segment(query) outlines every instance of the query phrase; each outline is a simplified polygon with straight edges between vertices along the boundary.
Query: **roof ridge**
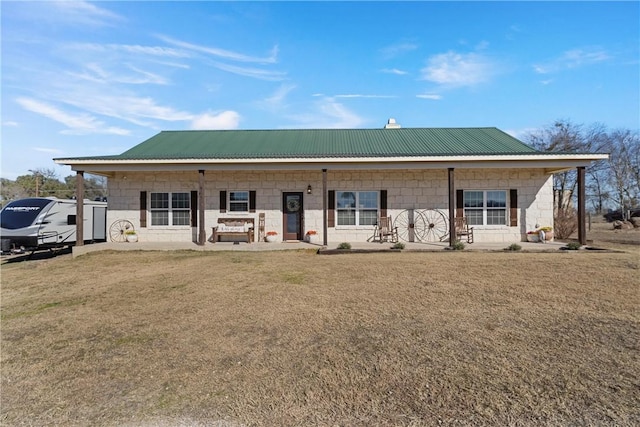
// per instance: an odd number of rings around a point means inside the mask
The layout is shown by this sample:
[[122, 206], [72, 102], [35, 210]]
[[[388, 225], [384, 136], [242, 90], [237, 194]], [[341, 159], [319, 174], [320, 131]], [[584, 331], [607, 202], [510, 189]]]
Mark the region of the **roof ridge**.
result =
[[373, 128], [294, 128], [272, 129], [210, 129], [162, 130], [159, 133], [185, 133], [208, 132], [261, 132], [284, 131], [289, 132], [294, 131], [298, 132], [311, 131], [327, 131], [331, 132], [338, 131], [382, 131], [389, 132], [396, 131], [419, 130], [470, 130], [493, 129], [507, 133], [494, 126], [481, 126], [477, 127], [404, 127], [395, 129]]

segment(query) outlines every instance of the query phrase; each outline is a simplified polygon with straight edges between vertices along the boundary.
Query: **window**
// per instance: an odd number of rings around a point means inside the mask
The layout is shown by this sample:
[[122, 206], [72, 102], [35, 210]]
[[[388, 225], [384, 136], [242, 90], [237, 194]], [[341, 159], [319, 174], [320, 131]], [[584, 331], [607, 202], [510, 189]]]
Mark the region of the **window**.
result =
[[366, 226], [373, 225], [377, 222], [378, 212], [379, 200], [377, 191], [363, 191], [359, 192], [353, 191], [336, 191], [336, 207], [337, 225], [351, 225]]
[[249, 212], [249, 191], [229, 191], [229, 212]]
[[503, 190], [490, 190], [486, 191], [464, 191], [464, 214], [469, 225], [507, 225], [507, 206], [506, 202], [507, 196], [507, 192]]
[[41, 213], [44, 208], [52, 202], [48, 199], [38, 199], [30, 198], [11, 202], [1, 211], [0, 220], [0, 225], [2, 228], [14, 230], [29, 226], [33, 224]]
[[151, 193], [150, 198], [151, 226], [167, 226], [169, 225], [178, 226], [190, 225], [190, 193]]

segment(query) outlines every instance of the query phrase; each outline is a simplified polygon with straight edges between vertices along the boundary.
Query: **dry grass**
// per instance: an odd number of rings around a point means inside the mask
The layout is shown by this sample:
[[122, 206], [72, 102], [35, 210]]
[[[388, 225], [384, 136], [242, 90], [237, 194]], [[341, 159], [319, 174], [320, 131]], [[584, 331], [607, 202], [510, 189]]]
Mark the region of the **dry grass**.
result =
[[[627, 250], [634, 250], [632, 246], [636, 246], [636, 250], [640, 249], [640, 228], [620, 229], [618, 230], [614, 229], [612, 223], [608, 223], [598, 219], [594, 219], [591, 225], [591, 229], [587, 233], [587, 238], [599, 246], [604, 247], [624, 248]], [[577, 238], [577, 233], [571, 236]], [[636, 252], [640, 254], [640, 250]]]
[[2, 416], [1, 425], [211, 425], [226, 426], [249, 425], [639, 425], [640, 417], [639, 257], [634, 253], [444, 253], [403, 253], [318, 256], [309, 252], [261, 252], [93, 253], [76, 259], [66, 258], [2, 265]]

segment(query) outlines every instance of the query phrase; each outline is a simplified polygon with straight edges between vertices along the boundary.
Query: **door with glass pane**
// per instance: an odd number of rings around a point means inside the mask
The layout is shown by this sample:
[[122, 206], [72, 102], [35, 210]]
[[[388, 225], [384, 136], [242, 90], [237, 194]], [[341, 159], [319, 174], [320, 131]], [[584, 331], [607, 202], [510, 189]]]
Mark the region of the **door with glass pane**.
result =
[[283, 195], [283, 240], [303, 240], [302, 230], [303, 231], [303, 192], [285, 192]]

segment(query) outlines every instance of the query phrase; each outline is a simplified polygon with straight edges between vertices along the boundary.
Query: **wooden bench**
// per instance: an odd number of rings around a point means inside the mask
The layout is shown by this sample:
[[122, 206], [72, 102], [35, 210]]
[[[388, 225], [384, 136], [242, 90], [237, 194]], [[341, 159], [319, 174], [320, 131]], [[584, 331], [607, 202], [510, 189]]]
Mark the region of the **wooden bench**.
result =
[[254, 218], [218, 218], [218, 226], [213, 227], [212, 235], [209, 240], [210, 242], [215, 243], [220, 241], [220, 237], [225, 236], [241, 236], [245, 238], [248, 244], [254, 242]]

